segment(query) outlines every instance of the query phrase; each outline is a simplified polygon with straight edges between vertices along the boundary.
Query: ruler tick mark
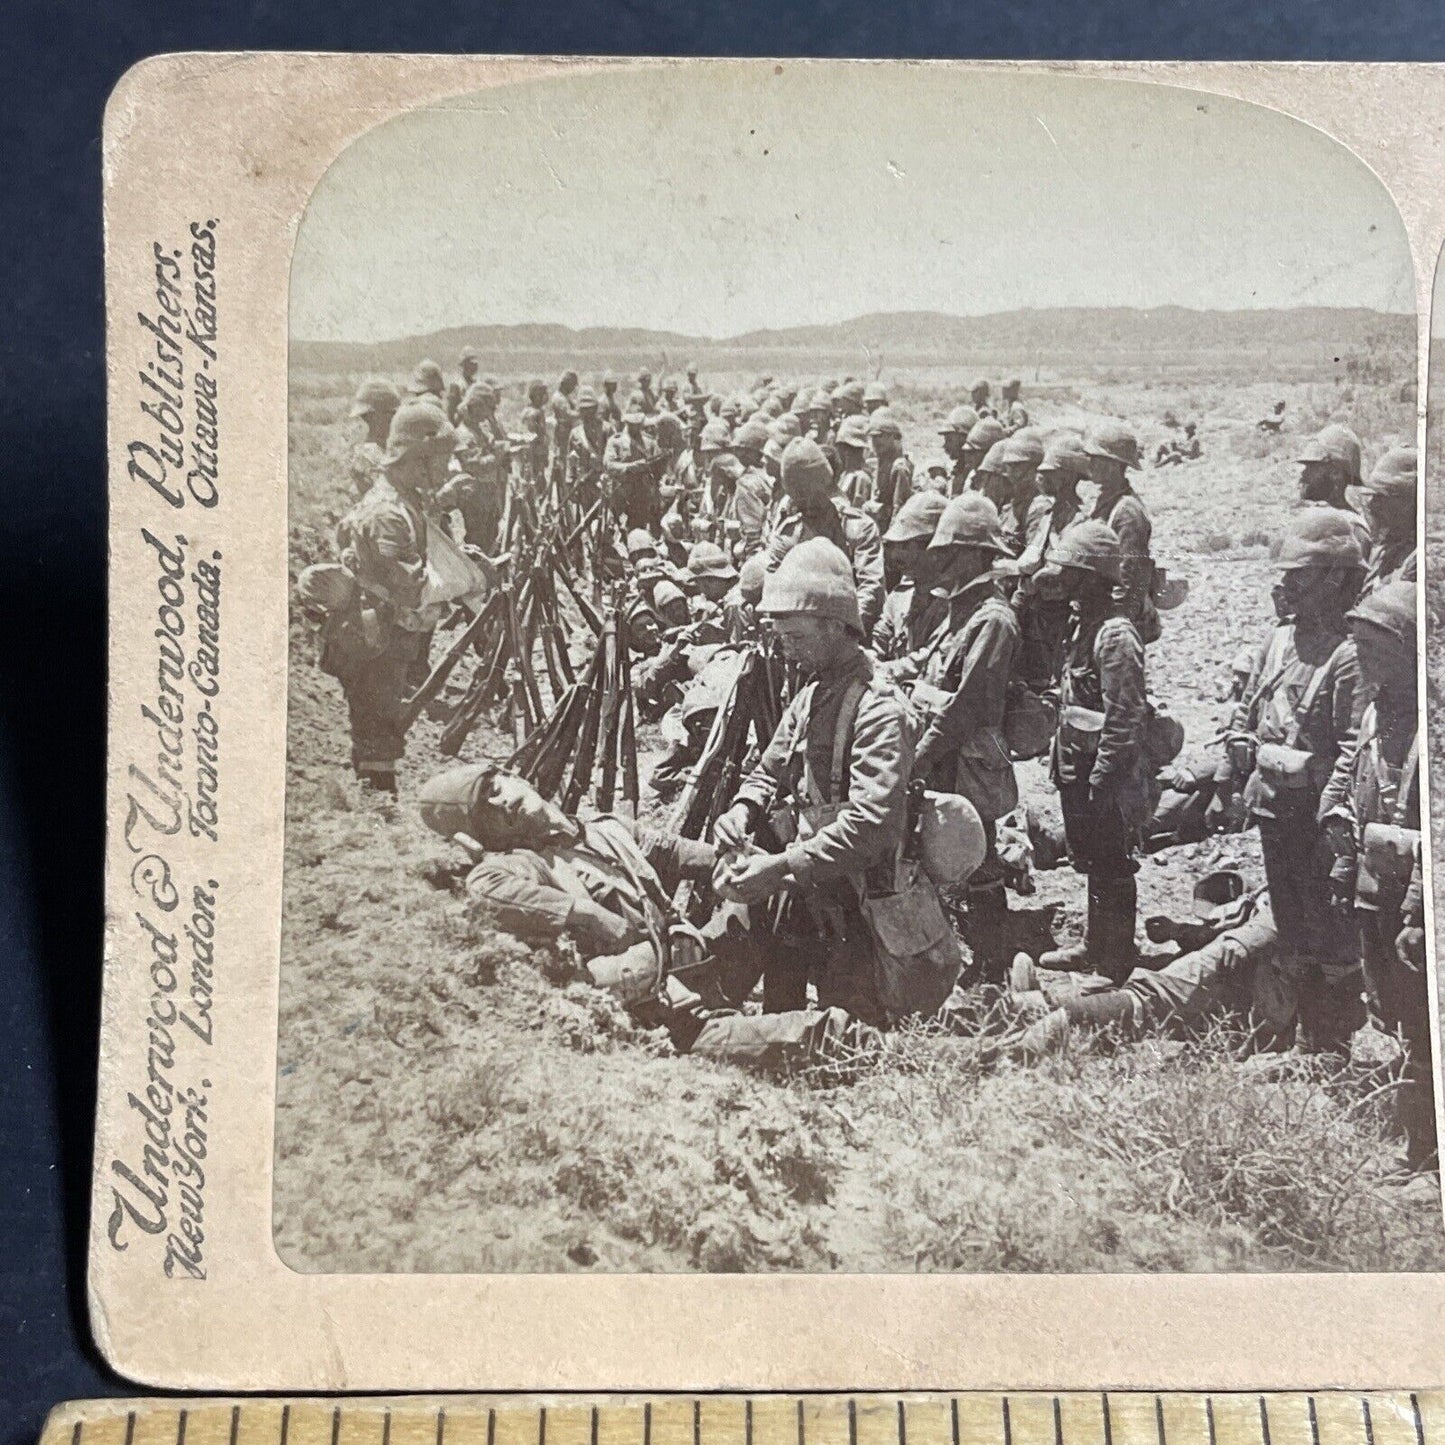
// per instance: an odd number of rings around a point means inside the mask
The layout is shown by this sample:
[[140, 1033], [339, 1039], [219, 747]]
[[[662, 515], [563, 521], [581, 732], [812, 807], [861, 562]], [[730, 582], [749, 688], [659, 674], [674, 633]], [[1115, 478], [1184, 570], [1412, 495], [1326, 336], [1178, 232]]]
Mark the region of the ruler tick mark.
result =
[[134, 1411], [127, 1412], [126, 1422], [125, 1445], [132, 1445], [134, 1438], [136, 1422], [136, 1415]]
[[1205, 1405], [1208, 1445], [1217, 1445], [1216, 1428], [1212, 1400], [1212, 1396], [1205, 1396]]
[[1271, 1445], [1271, 1436], [1267, 1405], [1265, 1398], [1261, 1395], [1258, 1401], [1262, 1441], [1264, 1445]]
[[240, 1405], [232, 1406], [228, 1441], [228, 1445], [237, 1445], [240, 1419]]
[[[545, 1406], [540, 1406], [538, 1413], [538, 1445], [546, 1445], [547, 1410]], [[437, 1445], [442, 1445], [439, 1421], [439, 1428], [437, 1440]]]
[[590, 1445], [598, 1445], [599, 1433], [599, 1412], [598, 1407], [594, 1405], [591, 1409], [590, 1416]]
[[392, 1413], [389, 1408], [384, 1411], [383, 1422], [382, 1445], [390, 1445]]
[[72, 1430], [71, 1441], [71, 1445], [80, 1445], [83, 1427], [83, 1421], [77, 1420]]
[[847, 1409], [849, 1445], [857, 1445], [857, 1411], [856, 1400], [850, 1396]]
[[1155, 1394], [1155, 1416], [1158, 1445], [1167, 1445], [1165, 1424], [1162, 1403], [1162, 1397]]
[[693, 1445], [702, 1445], [701, 1438], [701, 1399], [694, 1399], [692, 1415], [693, 1437]]
[[951, 1400], [950, 1405], [951, 1429], [951, 1445], [960, 1445], [960, 1421], [958, 1400], [955, 1395]]
[[1053, 1413], [1054, 1439], [1055, 1445], [1063, 1445], [1062, 1419], [1061, 1412], [1061, 1401], [1058, 1395], [1053, 1396]]
[[340, 1432], [340, 1407], [338, 1406], [333, 1408], [331, 1423], [331, 1430], [330, 1437], [331, 1445], [338, 1445]]
[[650, 1401], [644, 1405], [643, 1420], [643, 1439], [644, 1445], [651, 1445], [652, 1429], [652, 1407]]
[[177, 1430], [177, 1436], [176, 1445], [185, 1445], [186, 1432], [188, 1421], [188, 1410], [182, 1409], [178, 1413]]
[[443, 1407], [438, 1410], [436, 1433], [436, 1445], [443, 1445], [446, 1419], [446, 1409]]
[[1361, 1401], [1364, 1427], [1367, 1445], [1375, 1445], [1375, 1440], [1372, 1417], [1368, 1398], [1362, 1397]]
[[1417, 1445], [1425, 1445], [1425, 1440], [1422, 1416], [1417, 1394], [1412, 1393], [1410, 1399], [1413, 1415], [1416, 1439]]
[[289, 1404], [283, 1407], [280, 1424], [280, 1432], [279, 1437], [280, 1445], [287, 1445], [289, 1433], [291, 1408]]
[[897, 1404], [897, 1431], [899, 1445], [907, 1445], [907, 1432], [904, 1401], [900, 1398]]
[[1308, 1399], [1308, 1415], [1312, 1445], [1320, 1445], [1320, 1435], [1315, 1398], [1312, 1394]]
[[1101, 1397], [1104, 1441], [1104, 1445], [1113, 1445], [1111, 1412], [1109, 1396], [1107, 1392], [1103, 1392]]
[[496, 1421], [496, 1414], [495, 1409], [489, 1407], [488, 1411], [487, 1426], [487, 1445], [495, 1445]]
[[745, 1402], [744, 1419], [744, 1445], [753, 1445], [753, 1402], [749, 1397]]
[[797, 1445], [805, 1445], [804, 1405], [801, 1398], [797, 1401], [796, 1420], [796, 1429]]
[[1010, 1406], [1009, 1398], [1005, 1395], [1002, 1399], [1002, 1414], [1004, 1445], [1012, 1445], [1012, 1432]]

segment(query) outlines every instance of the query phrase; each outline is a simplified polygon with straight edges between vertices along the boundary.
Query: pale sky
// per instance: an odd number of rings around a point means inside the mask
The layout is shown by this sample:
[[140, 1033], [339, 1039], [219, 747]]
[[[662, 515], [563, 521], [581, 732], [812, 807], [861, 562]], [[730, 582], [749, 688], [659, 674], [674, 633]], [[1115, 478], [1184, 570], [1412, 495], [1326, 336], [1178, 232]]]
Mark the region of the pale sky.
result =
[[607, 71], [499, 88], [387, 121], [352, 144], [322, 179], [301, 222], [292, 272], [291, 334], [298, 339], [381, 340], [461, 325], [534, 322], [655, 328], [718, 338], [757, 328], [843, 321], [868, 312], [924, 309], [969, 316], [1023, 307], [1180, 305], [1227, 309], [1322, 305], [1412, 311], [1414, 290], [1404, 229], [1384, 189], [1362, 162], [1318, 131], [1275, 112], [1199, 93], [1101, 78], [961, 72], [940, 67], [863, 65], [708, 63], [700, 66]]

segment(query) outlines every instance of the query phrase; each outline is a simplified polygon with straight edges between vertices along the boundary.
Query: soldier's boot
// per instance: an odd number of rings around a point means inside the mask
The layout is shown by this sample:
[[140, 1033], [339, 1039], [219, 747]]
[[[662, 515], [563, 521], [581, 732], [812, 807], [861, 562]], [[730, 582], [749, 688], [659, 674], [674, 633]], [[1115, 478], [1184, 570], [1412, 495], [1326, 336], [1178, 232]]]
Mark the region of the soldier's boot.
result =
[[1135, 931], [1137, 908], [1137, 886], [1134, 877], [1099, 879], [1097, 919], [1090, 931], [1091, 962], [1096, 971], [1111, 979], [1115, 984], [1122, 984], [1138, 964]]
[[1028, 1028], [1016, 1046], [1017, 1053], [1026, 1058], [1036, 1058], [1062, 1048], [1076, 1026], [1094, 1032], [1112, 1031], [1123, 1037], [1132, 1037], [1139, 1031], [1134, 997], [1121, 990], [1109, 990], [1070, 998]]
[[1008, 913], [1007, 897], [1002, 877], [968, 888], [964, 932], [972, 954], [975, 968], [984, 980], [991, 983], [1003, 982], [1011, 960], [1006, 937]]
[[1084, 939], [1077, 943], [1042, 952], [1038, 961], [1040, 968], [1056, 971], [1084, 972], [1096, 969], [1101, 927], [1101, 905], [1100, 884], [1092, 877], [1088, 877], [1087, 914]]

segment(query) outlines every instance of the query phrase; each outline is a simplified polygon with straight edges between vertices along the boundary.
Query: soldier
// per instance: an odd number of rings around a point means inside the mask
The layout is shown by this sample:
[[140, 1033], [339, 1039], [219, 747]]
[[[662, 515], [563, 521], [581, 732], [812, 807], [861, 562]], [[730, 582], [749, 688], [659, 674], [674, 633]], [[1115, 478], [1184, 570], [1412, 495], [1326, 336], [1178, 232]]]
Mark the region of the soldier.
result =
[[698, 378], [698, 368], [696, 362], [689, 362], [685, 372], [686, 382], [683, 391], [684, 398], [690, 403], [699, 398], [705, 401], [708, 393], [700, 386]]
[[1021, 379], [1012, 378], [1004, 383], [999, 418], [1009, 436], [1029, 426], [1029, 414], [1020, 401]]
[[680, 416], [685, 410], [679, 395], [679, 387], [676, 378], [665, 378], [661, 386], [660, 409], [675, 416]]
[[1007, 467], [1005, 462], [1007, 438], [995, 442], [977, 462], [971, 473], [970, 490], [983, 495], [1001, 512], [1009, 504], [1010, 488]]
[[655, 532], [661, 513], [659, 502], [659, 484], [663, 459], [657, 445], [644, 431], [646, 416], [639, 398], [634, 395], [623, 418], [624, 430], [608, 439], [604, 453], [605, 490], [615, 513], [629, 528], [642, 527]]
[[572, 432], [578, 421], [575, 399], [579, 386], [578, 373], [569, 369], [562, 374], [550, 404], [552, 431], [552, 481], [559, 494], [564, 484]]
[[915, 759], [915, 771], [937, 790], [961, 794], [973, 805], [984, 825], [987, 854], [967, 887], [968, 938], [977, 965], [987, 977], [997, 982], [1009, 960], [1001, 937], [1007, 910], [1003, 868], [997, 853], [996, 822], [1017, 806], [1019, 795], [1011, 758], [1002, 730], [1009, 683], [1020, 639], [1018, 621], [1002, 595], [993, 563], [1009, 553], [1000, 533], [998, 511], [982, 496], [971, 492], [948, 502], [928, 545], [935, 595], [946, 599], [947, 613], [930, 641], [893, 675], [902, 682], [913, 672], [912, 703], [926, 720]]
[[640, 402], [641, 408], [645, 415], [653, 415], [657, 410], [657, 398], [652, 386], [653, 377], [649, 369], [644, 368], [639, 371], [637, 378], [637, 395]]
[[358, 496], [364, 495], [373, 483], [384, 474], [384, 459], [385, 447], [392, 419], [400, 404], [400, 398], [389, 382], [376, 378], [369, 378], [360, 384], [349, 412], [349, 417], [364, 421], [367, 437], [353, 449], [350, 470], [351, 478]]
[[1008, 488], [1006, 506], [1001, 509], [1004, 540], [1015, 555], [1022, 554], [1047, 526], [1051, 508], [1049, 499], [1041, 497], [1035, 476], [1044, 456], [1044, 445], [1031, 433], [1015, 433], [1002, 442], [1002, 463]]
[[1339, 893], [1354, 905], [1370, 1011], [1383, 1029], [1401, 1034], [1407, 1055], [1395, 1106], [1407, 1140], [1407, 1166], [1414, 1171], [1439, 1168], [1433, 1092], [1432, 1041], [1424, 947], [1417, 681], [1418, 644], [1416, 595], [1413, 581], [1401, 579], [1384, 583], [1360, 601], [1348, 615], [1363, 692], [1369, 694], [1355, 746], [1343, 750], [1321, 801], [1320, 816], [1336, 862], [1331, 874]]
[[428, 359], [419, 363], [415, 369], [408, 385], [408, 395], [417, 400], [433, 404], [445, 413], [445, 380], [440, 366], [434, 361]]
[[770, 439], [768, 428], [763, 422], [754, 420], [745, 423], [732, 438], [732, 451], [743, 470], [731, 480], [731, 492], [722, 513], [725, 534], [737, 561], [742, 562], [762, 549], [774, 493], [773, 482], [764, 466], [764, 451]]
[[980, 378], [974, 382], [970, 388], [970, 399], [972, 407], [978, 414], [980, 418], [996, 418], [996, 411], [989, 404], [991, 390], [989, 382], [985, 379]]
[[[803, 1009], [811, 977], [821, 1010], [837, 1007], [871, 1025], [887, 1025], [896, 1014], [880, 994], [881, 945], [866, 910], [870, 897], [898, 890], [900, 862], [909, 834], [908, 790], [913, 773], [914, 741], [906, 704], [892, 689], [877, 682], [864, 645], [864, 628], [849, 560], [833, 543], [818, 536], [797, 544], [766, 579], [762, 604], [787, 658], [813, 679], [794, 695], [760, 761], [714, 826], [714, 838], [722, 855], [714, 878], [722, 896], [744, 907], [730, 991], [742, 997], [761, 972], [766, 1012]], [[927, 929], [928, 949], [913, 965], [947, 978], [950, 987], [958, 969], [957, 942], [944, 924], [940, 933]], [[754, 840], [782, 797], [791, 839], [780, 853], [761, 851]], [[754, 908], [783, 893], [784, 897], [777, 931], [769, 937], [753, 918]], [[812, 465], [816, 446], [800, 440], [789, 447], [789, 467], [802, 455]], [[743, 943], [750, 944], [753, 956], [746, 969]]]
[[890, 404], [886, 388], [880, 382], [876, 380], [867, 384], [863, 391], [862, 402], [863, 411], [866, 415], [870, 415], [881, 407], [886, 407]]
[[818, 389], [812, 395], [807, 405], [805, 434], [820, 445], [827, 443], [832, 439], [832, 423], [831, 398], [827, 389]]
[[1117, 536], [1100, 520], [1088, 520], [1064, 532], [1052, 548], [1047, 570], [1073, 608], [1060, 682], [1059, 726], [1051, 753], [1050, 774], [1059, 790], [1067, 844], [1073, 868], [1088, 877], [1087, 916], [1083, 942], [1044, 953], [1039, 960], [1042, 967], [1073, 970], [1086, 968], [1122, 983], [1134, 968], [1137, 897], [1135, 853], [1141, 829], [1152, 813], [1151, 774], [1143, 737], [1147, 716], [1143, 642], [1118, 593], [1122, 551]]
[[1417, 576], [1417, 518], [1416, 499], [1418, 456], [1415, 447], [1401, 446], [1390, 449], [1378, 461], [1364, 487], [1364, 507], [1372, 541], [1363, 588], [1368, 593], [1396, 579], [1414, 582]]
[[740, 569], [737, 582], [724, 598], [722, 604], [723, 622], [730, 643], [738, 644], [758, 641], [762, 636], [757, 611], [767, 573], [762, 555], [757, 554], [745, 560]]
[[1047, 575], [1040, 575], [1061, 535], [1079, 519], [1083, 507], [1076, 486], [1089, 475], [1089, 459], [1080, 440], [1071, 433], [1062, 433], [1049, 442], [1035, 476], [1041, 491], [1036, 503], [1047, 503], [1046, 523], [1031, 531], [1030, 541], [1018, 559], [1015, 569], [1021, 579], [1012, 601], [1019, 616], [1022, 638], [1018, 667], [1019, 676], [1029, 687], [1041, 692], [1055, 685], [1062, 662], [1069, 617], [1069, 603]]
[[865, 385], [860, 381], [849, 379], [838, 387], [832, 398], [832, 410], [835, 422], [852, 415], [864, 414]]
[[1129, 483], [1127, 472], [1140, 466], [1137, 438], [1127, 426], [1115, 421], [1103, 421], [1089, 428], [1084, 438], [1084, 449], [1090, 459], [1090, 477], [1100, 487], [1090, 518], [1104, 523], [1118, 538], [1120, 549], [1118, 599], [1146, 645], [1158, 640], [1162, 630], [1153, 597], [1154, 567], [1151, 550], [1152, 524], [1142, 502]]
[[957, 496], [965, 489], [972, 466], [966, 459], [966, 449], [970, 432], [979, 422], [978, 414], [970, 407], [960, 405], [950, 412], [940, 432], [944, 451], [950, 463], [946, 487], [949, 497]]
[[868, 437], [874, 456], [873, 494], [861, 505], [873, 519], [881, 532], [889, 528], [894, 513], [912, 493], [914, 469], [912, 459], [903, 451], [901, 429], [890, 410], [881, 408], [870, 415], [867, 422]]
[[1302, 503], [1327, 507], [1340, 511], [1352, 524], [1364, 558], [1368, 559], [1371, 548], [1371, 538], [1368, 526], [1348, 501], [1347, 488], [1361, 486], [1361, 445], [1356, 435], [1344, 425], [1334, 424], [1325, 427], [1303, 447], [1299, 455], [1300, 471], [1298, 493]]
[[548, 477], [549, 447], [549, 429], [545, 410], [548, 399], [548, 390], [545, 382], [535, 378], [529, 383], [527, 393], [528, 405], [521, 415], [520, 425], [529, 440], [525, 456], [527, 479], [534, 489], [542, 487]]
[[459, 406], [460, 429], [457, 434], [455, 458], [461, 470], [449, 478], [436, 497], [437, 506], [445, 511], [456, 510], [463, 518], [465, 543], [489, 555], [495, 553], [504, 503], [510, 456], [507, 436], [495, 415], [496, 394], [483, 383], [472, 383]]
[[865, 464], [869, 443], [866, 417], [860, 413], [846, 418], [840, 424], [833, 444], [839, 456], [841, 468], [837, 490], [853, 505], [860, 508], [872, 498], [874, 484], [873, 476]]
[[1230, 721], [1225, 760], [1211, 811], [1229, 810], [1231, 796], [1243, 784], [1243, 804], [1258, 826], [1279, 945], [1277, 958], [1257, 977], [1257, 1045], [1264, 1048], [1344, 1049], [1359, 1021], [1359, 967], [1347, 911], [1332, 905], [1326, 840], [1317, 819], [1324, 787], [1343, 751], [1351, 747], [1356, 731], [1358, 665], [1345, 614], [1357, 596], [1364, 569], [1359, 547], [1349, 520], [1333, 507], [1310, 507], [1294, 515], [1282, 543], [1277, 608], [1283, 619], [1275, 627]]
[[992, 415], [983, 415], [969, 431], [961, 448], [959, 469], [963, 475], [970, 478], [969, 487], [980, 489], [972, 477], [979, 465], [994, 446], [1006, 438], [1001, 424]]
[[566, 476], [566, 496], [576, 505], [578, 521], [602, 495], [605, 457], [608, 437], [606, 424], [601, 414], [601, 406], [592, 387], [582, 387], [576, 394], [578, 424], [571, 432], [568, 445]]
[[936, 572], [943, 554], [928, 549], [948, 500], [938, 491], [915, 492], [896, 513], [888, 531], [883, 536], [886, 574], [900, 579], [885, 597], [882, 613], [872, 635], [872, 647], [876, 657], [882, 662], [899, 660], [923, 648], [937, 630], [947, 612], [946, 600], [932, 595]]
[[865, 639], [880, 615], [885, 591], [880, 533], [873, 521], [836, 492], [833, 472], [820, 447], [809, 438], [800, 438], [788, 444], [782, 462], [782, 487], [789, 506], [779, 518], [766, 542], [765, 555], [768, 572], [773, 573], [794, 546], [813, 538], [824, 537], [847, 556], [852, 566]]
[[396, 795], [396, 763], [405, 751], [404, 702], [410, 678], [437, 618], [423, 603], [427, 549], [425, 508], [435, 491], [444, 483], [456, 438], [439, 405], [414, 401], [400, 407], [393, 419], [384, 460], [385, 474], [338, 523], [337, 546], [343, 568], [354, 578], [364, 604], [374, 610], [377, 632], [373, 655], [348, 668], [341, 680], [349, 709], [352, 767], [364, 788]]
[[[732, 485], [743, 469], [732, 452], [732, 431], [721, 419], [715, 418], [707, 423], [703, 429], [689, 465], [684, 462], [684, 483], [697, 499], [695, 511], [699, 519], [715, 532], [714, 541], [722, 535], [724, 510], [731, 495]], [[725, 457], [736, 467], [729, 476], [724, 474], [729, 469], [718, 466]]]
[[603, 397], [599, 405], [599, 414], [605, 425], [613, 432], [620, 430], [622, 426], [622, 408], [617, 398], [618, 381], [610, 373], [606, 373], [602, 379]]
[[479, 353], [475, 347], [469, 345], [462, 348], [459, 357], [460, 380], [450, 382], [447, 388], [446, 399], [447, 415], [454, 427], [459, 419], [462, 402], [469, 388], [477, 379], [479, 368]]

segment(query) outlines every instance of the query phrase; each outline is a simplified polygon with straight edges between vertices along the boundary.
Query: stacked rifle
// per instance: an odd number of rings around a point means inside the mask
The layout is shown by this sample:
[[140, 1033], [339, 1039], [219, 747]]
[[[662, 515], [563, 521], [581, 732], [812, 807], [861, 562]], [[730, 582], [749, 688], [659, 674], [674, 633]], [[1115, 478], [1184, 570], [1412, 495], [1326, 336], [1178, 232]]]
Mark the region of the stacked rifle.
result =
[[594, 803], [599, 812], [612, 812], [619, 802], [635, 818], [640, 797], [630, 659], [630, 638], [622, 596], [617, 594], [607, 610], [597, 647], [582, 677], [562, 692], [551, 717], [533, 730], [510, 757], [507, 766], [521, 773], [545, 796], [556, 799], [566, 812], [574, 813], [596, 779]]

